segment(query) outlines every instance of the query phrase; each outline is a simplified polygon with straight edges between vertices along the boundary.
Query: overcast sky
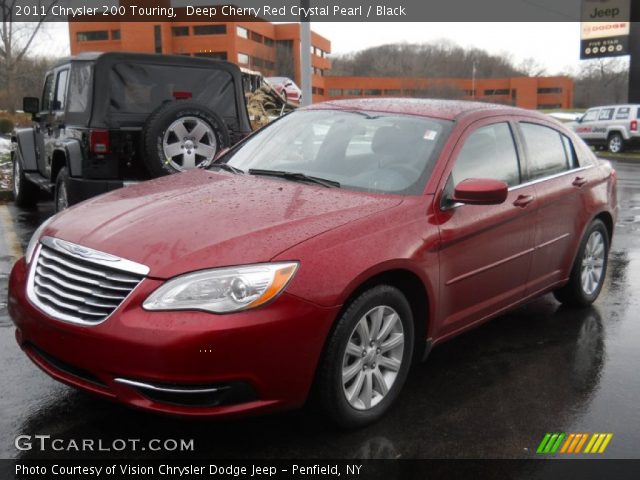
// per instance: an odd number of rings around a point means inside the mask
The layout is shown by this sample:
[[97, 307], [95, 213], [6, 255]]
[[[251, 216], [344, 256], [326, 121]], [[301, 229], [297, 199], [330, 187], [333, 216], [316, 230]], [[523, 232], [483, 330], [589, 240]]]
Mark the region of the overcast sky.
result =
[[[363, 23], [335, 23], [317, 22], [312, 24], [312, 29], [331, 40], [333, 54], [347, 53], [369, 47], [390, 43], [404, 42], [415, 43], [429, 42], [445, 39], [466, 47], [478, 47], [493, 53], [506, 53], [511, 55], [516, 65], [526, 58], [533, 58], [545, 67], [550, 75], [575, 72], [580, 67], [579, 50], [580, 26], [579, 22], [521, 23], [514, 22], [476, 23], [453, 22], [429, 23]], [[68, 54], [68, 32], [66, 23], [49, 23], [36, 48], [39, 53], [63, 56]]]

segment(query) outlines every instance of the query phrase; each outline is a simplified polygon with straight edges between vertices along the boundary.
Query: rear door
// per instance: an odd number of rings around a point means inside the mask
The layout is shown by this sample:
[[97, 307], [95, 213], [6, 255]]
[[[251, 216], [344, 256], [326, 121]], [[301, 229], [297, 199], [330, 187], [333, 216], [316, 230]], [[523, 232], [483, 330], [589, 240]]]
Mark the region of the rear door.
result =
[[[439, 314], [442, 323], [437, 326], [437, 336], [446, 336], [509, 306], [522, 299], [531, 262], [535, 229], [535, 215], [536, 203], [534, 186], [523, 185], [520, 165], [522, 153], [513, 135], [513, 126], [507, 117], [476, 122], [466, 130], [453, 152], [445, 173], [446, 180], [439, 195], [441, 248], [440, 252], [441, 280]], [[504, 181], [510, 186], [507, 201], [498, 205], [466, 205], [452, 203], [451, 197], [456, 184], [467, 178], [489, 178]]]
[[582, 196], [587, 193], [591, 185], [595, 180], [595, 170], [589, 166], [581, 166], [578, 162], [575, 148], [571, 139], [551, 124], [546, 124], [527, 119], [519, 122], [518, 126], [526, 154], [525, 178], [528, 183], [535, 187], [538, 208], [534, 244], [533, 260], [529, 279], [525, 295], [532, 295], [566, 278], [574, 256], [582, 229], [588, 219], [584, 219]]

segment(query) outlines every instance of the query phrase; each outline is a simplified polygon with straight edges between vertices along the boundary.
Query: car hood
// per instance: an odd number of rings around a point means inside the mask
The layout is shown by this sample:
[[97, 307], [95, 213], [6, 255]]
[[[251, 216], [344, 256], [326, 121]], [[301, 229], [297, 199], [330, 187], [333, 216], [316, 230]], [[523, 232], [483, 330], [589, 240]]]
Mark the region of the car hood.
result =
[[147, 265], [150, 269], [150, 277], [164, 278], [199, 269], [270, 261], [279, 253], [310, 238], [354, 220], [400, 204], [401, 197], [362, 193], [252, 176], [217, 173], [198, 169], [188, 172], [145, 182], [100, 196], [73, 207], [57, 215], [42, 233]]

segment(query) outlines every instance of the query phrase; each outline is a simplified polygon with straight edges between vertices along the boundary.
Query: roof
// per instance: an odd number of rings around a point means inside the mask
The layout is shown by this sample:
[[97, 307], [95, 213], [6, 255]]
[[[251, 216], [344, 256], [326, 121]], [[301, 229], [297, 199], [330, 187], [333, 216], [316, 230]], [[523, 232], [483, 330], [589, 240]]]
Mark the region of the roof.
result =
[[151, 63], [167, 63], [193, 65], [198, 65], [210, 68], [235, 69], [239, 70], [236, 65], [226, 61], [201, 57], [193, 57], [181, 55], [164, 55], [148, 53], [128, 52], [119, 52], [83, 52], [73, 56], [61, 59], [52, 67], [54, 68], [75, 61], [88, 61], [113, 63], [117, 61], [137, 61]]
[[399, 98], [363, 98], [359, 99], [335, 100], [319, 103], [305, 108], [316, 109], [332, 109], [351, 110], [374, 111], [378, 112], [408, 114], [451, 120], [455, 120], [463, 116], [484, 111], [491, 111], [497, 114], [516, 114], [531, 113], [533, 111], [497, 104], [469, 101], [433, 99]]

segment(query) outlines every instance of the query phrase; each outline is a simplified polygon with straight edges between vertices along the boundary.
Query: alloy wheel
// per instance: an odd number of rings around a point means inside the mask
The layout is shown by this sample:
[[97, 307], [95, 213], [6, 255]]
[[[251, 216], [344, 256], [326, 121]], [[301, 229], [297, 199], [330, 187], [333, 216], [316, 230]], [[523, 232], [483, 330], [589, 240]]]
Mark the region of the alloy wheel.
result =
[[194, 168], [206, 161], [210, 161], [215, 157], [217, 150], [217, 143], [216, 136], [212, 127], [206, 122], [199, 118], [191, 116], [186, 116], [178, 119], [171, 123], [165, 132], [163, 139], [163, 151], [167, 163], [176, 170], [180, 171]]
[[599, 287], [603, 276], [605, 256], [605, 241], [600, 231], [593, 231], [589, 237], [585, 246], [581, 267], [581, 282], [584, 293], [591, 296]]
[[342, 363], [342, 376], [343, 392], [348, 403], [357, 410], [368, 410], [375, 406], [383, 400], [394, 384], [401, 366], [404, 352], [405, 334], [401, 319], [397, 312], [389, 306], [381, 305], [372, 309], [362, 316], [351, 333], [347, 344]]
[[618, 135], [613, 135], [609, 141], [609, 145], [608, 145], [610, 153], [619, 153], [622, 149], [622, 140], [620, 136]]

